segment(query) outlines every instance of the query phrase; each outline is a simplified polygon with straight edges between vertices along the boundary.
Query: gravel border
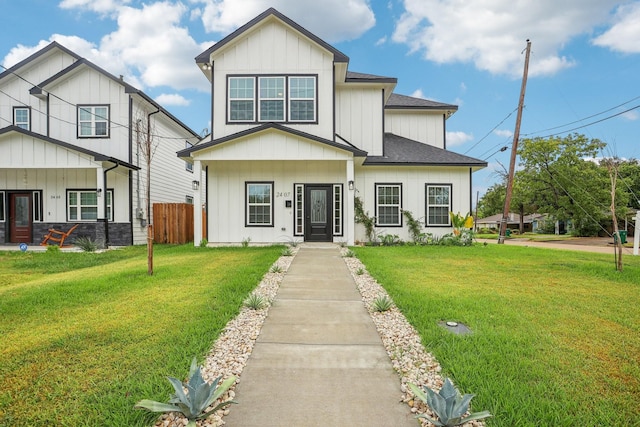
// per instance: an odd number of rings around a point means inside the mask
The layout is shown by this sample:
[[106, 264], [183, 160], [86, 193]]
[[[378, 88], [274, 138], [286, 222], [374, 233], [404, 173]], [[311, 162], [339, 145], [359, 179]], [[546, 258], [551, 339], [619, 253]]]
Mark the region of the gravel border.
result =
[[[413, 383], [422, 387], [426, 386], [438, 391], [443, 383], [443, 379], [440, 375], [441, 367], [434, 357], [424, 349], [418, 334], [395, 305], [387, 312], [376, 312], [372, 310], [373, 301], [380, 296], [389, 297], [385, 290], [368, 274], [365, 267], [357, 257], [344, 257], [349, 249], [341, 248], [341, 254], [362, 296], [363, 302], [373, 321], [400, 381], [398, 392], [398, 400], [407, 403], [412, 413], [432, 415], [428, 407], [419, 399], [415, 399], [407, 384]], [[202, 369], [203, 376], [209, 382], [220, 376], [226, 377], [236, 376], [236, 385], [240, 382], [242, 371], [252, 351], [272, 302], [276, 295], [283, 278], [299, 249], [299, 247], [291, 248], [292, 256], [282, 256], [273, 264], [282, 270], [278, 273], [267, 272], [254, 292], [269, 302], [263, 309], [258, 310], [242, 307], [239, 315], [228, 323], [208, 354]], [[178, 427], [187, 425], [187, 419], [177, 413], [162, 414], [153, 427]], [[224, 416], [230, 412], [228, 407], [196, 423], [200, 427], [217, 427], [225, 425]], [[221, 399], [227, 400], [235, 398], [235, 384]], [[477, 421], [472, 421], [463, 425], [469, 427], [483, 427], [484, 423]], [[432, 425], [425, 420], [420, 418], [421, 425], [425, 427]]]

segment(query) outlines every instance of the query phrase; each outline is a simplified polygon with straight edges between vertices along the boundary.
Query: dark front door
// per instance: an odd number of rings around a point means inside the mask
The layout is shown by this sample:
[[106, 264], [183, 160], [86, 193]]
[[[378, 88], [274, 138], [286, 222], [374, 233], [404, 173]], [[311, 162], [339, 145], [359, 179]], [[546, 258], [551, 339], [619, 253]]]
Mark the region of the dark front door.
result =
[[305, 241], [327, 242], [332, 240], [332, 185], [307, 185], [305, 188]]
[[30, 243], [32, 240], [32, 213], [31, 205], [32, 207], [31, 194], [29, 193], [11, 193], [9, 199], [10, 243]]

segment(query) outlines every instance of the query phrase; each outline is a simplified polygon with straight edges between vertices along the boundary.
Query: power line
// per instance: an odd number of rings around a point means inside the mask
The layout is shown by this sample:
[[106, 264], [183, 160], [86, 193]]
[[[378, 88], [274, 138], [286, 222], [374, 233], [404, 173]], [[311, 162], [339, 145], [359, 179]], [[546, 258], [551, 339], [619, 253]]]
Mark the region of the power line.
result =
[[[44, 115], [59, 121], [77, 126], [77, 123], [66, 120], [43, 112], [9, 95], [4, 92], [0, 91], [12, 99], [18, 102], [23, 106], [28, 107]], [[6, 66], [0, 64], [0, 66], [21, 80], [34, 87], [44, 90], [44, 89], [30, 81], [14, 71], [10, 71]], [[156, 133], [152, 133], [151, 136], [167, 140], [185, 140], [193, 137], [174, 137], [164, 136]], [[83, 108], [76, 104], [71, 102], [51, 92], [46, 92], [50, 95], [64, 103], [76, 108]], [[130, 131], [135, 131], [128, 125], [122, 124], [112, 120], [108, 120], [109, 123], [115, 125], [111, 128], [123, 128]], [[85, 111], [95, 117], [105, 119], [89, 110]]]
[[517, 107], [512, 111], [499, 123], [495, 126], [477, 142], [471, 147], [466, 151], [462, 154], [466, 154], [474, 148], [490, 135], [490, 134], [502, 124], [516, 111], [517, 111], [518, 107]]
[[634, 110], [640, 108], [640, 104], [628, 109], [595, 121], [574, 128], [540, 137], [544, 139], [547, 138], [567, 133], [600, 123], [626, 113]]

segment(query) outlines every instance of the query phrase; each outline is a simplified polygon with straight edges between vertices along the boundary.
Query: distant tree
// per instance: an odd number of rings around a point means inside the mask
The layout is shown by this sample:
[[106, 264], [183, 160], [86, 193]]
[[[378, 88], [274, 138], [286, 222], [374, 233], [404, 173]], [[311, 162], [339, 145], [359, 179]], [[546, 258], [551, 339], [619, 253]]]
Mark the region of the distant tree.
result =
[[[559, 220], [571, 220], [577, 235], [595, 235], [601, 228], [600, 222], [610, 217], [609, 208], [611, 199], [609, 174], [606, 167], [599, 165], [595, 158], [607, 145], [598, 139], [589, 139], [583, 135], [574, 134], [561, 138], [557, 137], [528, 139], [523, 140], [519, 149], [519, 153], [522, 168], [518, 173], [518, 186], [521, 198], [537, 208], [542, 213], [547, 213]], [[628, 199], [624, 194], [619, 194], [615, 204], [623, 209]]]
[[628, 193], [628, 208], [640, 209], [640, 160], [632, 159], [619, 162], [618, 171], [619, 178], [622, 182], [619, 185], [621, 191]]
[[485, 218], [503, 212], [504, 203], [506, 191], [506, 187], [504, 183], [496, 183], [488, 189], [482, 197], [478, 200], [477, 211], [478, 218]]

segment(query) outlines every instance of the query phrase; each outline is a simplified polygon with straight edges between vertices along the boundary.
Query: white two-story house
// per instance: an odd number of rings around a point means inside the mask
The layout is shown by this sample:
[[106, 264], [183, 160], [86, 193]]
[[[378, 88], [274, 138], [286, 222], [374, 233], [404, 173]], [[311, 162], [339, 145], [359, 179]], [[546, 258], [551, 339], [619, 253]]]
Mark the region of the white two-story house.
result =
[[[212, 133], [197, 145], [179, 152], [177, 156], [194, 162], [194, 171], [206, 173], [207, 190], [203, 201], [195, 194], [196, 204], [203, 203], [207, 208], [206, 238], [212, 243], [308, 241], [347, 242], [366, 241], [364, 229], [354, 221], [354, 200], [359, 197], [369, 215], [376, 218], [376, 232], [398, 235], [401, 239], [410, 240], [402, 210], [408, 210], [423, 223], [425, 233], [443, 234], [451, 232], [449, 211], [465, 213], [471, 211], [472, 172], [486, 166], [486, 162], [446, 150], [446, 120], [457, 110], [456, 106], [395, 94], [396, 79], [349, 71], [347, 56], [274, 9], [269, 9], [198, 55], [196, 62], [211, 83], [212, 109], [211, 115]], [[202, 226], [200, 218], [195, 218], [196, 236]]]
[[[125, 245], [146, 243], [148, 207], [157, 202], [183, 203], [193, 198], [192, 181], [200, 181], [193, 173], [192, 164], [176, 157], [175, 153], [201, 139], [197, 134], [144, 93], [55, 42], [0, 74], [0, 243], [40, 243], [49, 228], [65, 230], [79, 223], [72, 236], [88, 236], [103, 245]], [[150, 173], [150, 198], [146, 198], [147, 166], [144, 143], [151, 141], [152, 152]]]

